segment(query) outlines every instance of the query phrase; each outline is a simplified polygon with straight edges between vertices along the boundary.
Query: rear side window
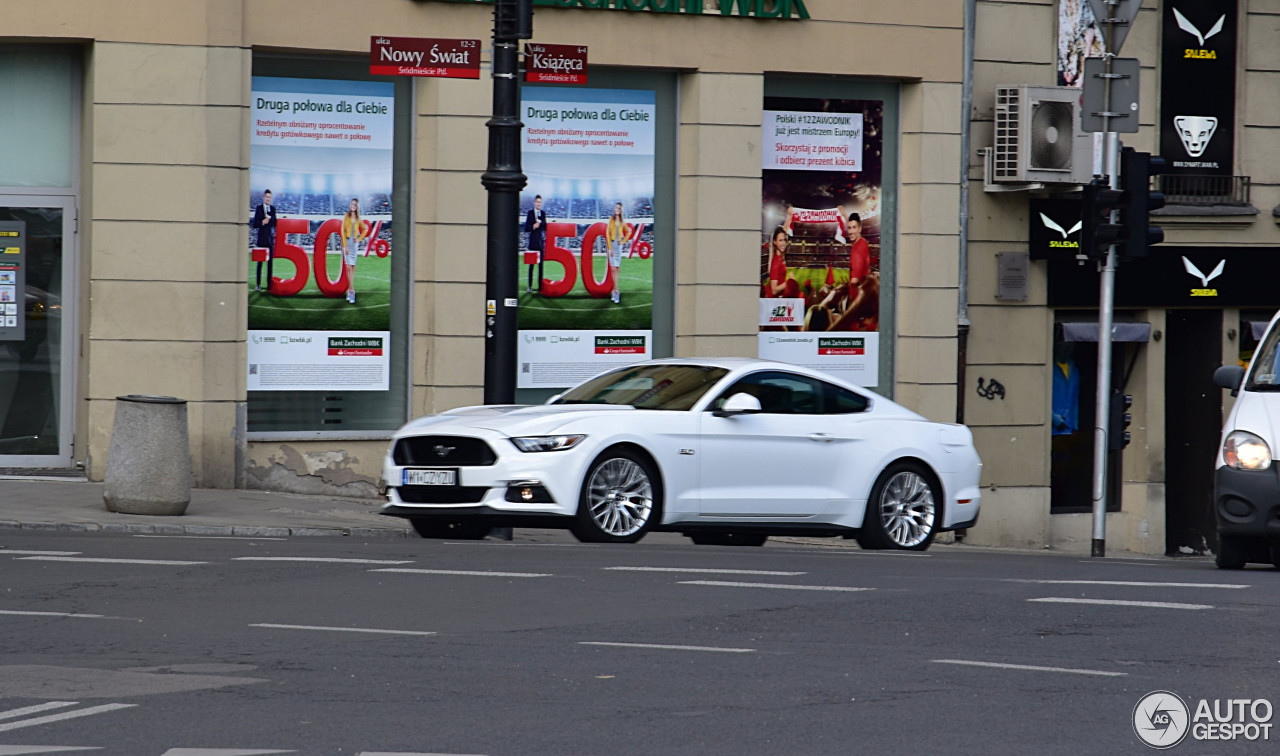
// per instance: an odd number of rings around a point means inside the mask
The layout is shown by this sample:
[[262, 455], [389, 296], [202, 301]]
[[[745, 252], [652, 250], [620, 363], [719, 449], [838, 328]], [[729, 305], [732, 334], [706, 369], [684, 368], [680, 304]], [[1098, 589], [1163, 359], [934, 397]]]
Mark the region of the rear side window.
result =
[[832, 385], [826, 384], [827, 391], [826, 414], [844, 414], [861, 413], [868, 409], [870, 401], [867, 397], [852, 391]]

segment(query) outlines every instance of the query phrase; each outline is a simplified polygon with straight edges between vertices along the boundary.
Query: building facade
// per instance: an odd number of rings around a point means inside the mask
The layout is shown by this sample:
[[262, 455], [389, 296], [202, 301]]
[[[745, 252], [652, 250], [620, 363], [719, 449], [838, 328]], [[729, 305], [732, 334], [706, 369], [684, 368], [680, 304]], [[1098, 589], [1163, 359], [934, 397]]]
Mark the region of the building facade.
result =
[[[517, 401], [539, 401], [588, 372], [637, 357], [756, 355], [823, 364], [934, 419], [969, 424], [984, 460], [984, 516], [963, 538], [985, 544], [1088, 549], [1096, 326], [1097, 266], [1074, 257], [1073, 191], [1098, 167], [1092, 141], [1050, 142], [1033, 164], [997, 162], [998, 129], [1043, 127], [1009, 125], [1010, 102], [1064, 101], [1071, 130], [1073, 93], [1099, 43], [1085, 3], [1076, 0], [851, 2], [843, 0], [548, 0], [536, 3], [533, 43], [587, 48], [586, 83], [526, 82], [520, 95], [525, 175], [520, 225], [545, 212], [543, 268], [526, 229], [510, 258], [519, 271], [520, 344]], [[105, 473], [116, 396], [153, 393], [187, 399], [195, 484], [373, 497], [390, 433], [409, 418], [482, 401], [485, 334], [486, 302], [486, 199], [492, 5], [482, 0], [256, 0], [60, 0], [12, 4], [0, 48], [0, 91], [12, 106], [0, 147], [0, 222], [23, 221], [26, 237], [12, 329], [0, 329], [0, 468], [82, 469], [95, 481]], [[1132, 442], [1115, 456], [1107, 537], [1114, 547], [1153, 553], [1212, 547], [1206, 493], [1224, 398], [1208, 381], [1218, 363], [1246, 358], [1277, 297], [1238, 286], [1268, 270], [1277, 242], [1277, 69], [1275, 0], [1188, 3], [1144, 3], [1122, 52], [1141, 61], [1136, 131], [1124, 143], [1182, 162], [1161, 218], [1168, 239], [1145, 260], [1120, 264], [1114, 384], [1133, 396]], [[371, 48], [395, 37], [478, 41], [441, 66], [478, 54], [478, 79], [371, 74]], [[861, 232], [877, 296], [868, 310], [814, 309], [862, 263], [850, 252]], [[1187, 63], [1215, 64], [1198, 86], [1229, 96], [1216, 112], [1180, 112], [1173, 77], [1200, 76]], [[615, 205], [621, 203], [626, 259], [612, 272], [606, 262]], [[788, 245], [785, 279], [771, 288], [774, 232], [781, 225]], [[1192, 266], [1205, 278], [1230, 253], [1215, 283], [1187, 284]], [[1055, 425], [1054, 415], [1074, 402], [1074, 421]]]
[[[29, 229], [26, 329], [5, 351], [3, 466], [11, 469], [83, 467], [92, 480], [105, 473], [116, 396], [167, 394], [188, 400], [195, 484], [372, 496], [390, 432], [408, 418], [482, 401], [485, 321], [486, 165], [492, 6], [483, 2], [376, 0], [362, 3], [218, 0], [115, 2], [64, 0], [10, 8], [0, 56], [17, 120], [8, 122], [0, 205]], [[849, 277], [848, 214], [859, 211], [880, 285], [878, 307], [862, 316], [836, 351], [857, 352], [858, 379], [936, 418], [953, 416], [964, 8], [960, 3], [566, 1], [536, 4], [534, 42], [588, 47], [588, 83], [524, 86], [526, 174], [521, 217], [540, 193], [553, 237], [537, 287], [523, 262], [528, 233], [511, 259], [519, 267], [523, 342], [544, 350], [522, 355], [521, 400], [543, 400], [561, 383], [616, 358], [609, 337], [646, 355], [758, 355], [773, 333], [802, 330], [804, 305]], [[477, 79], [372, 75], [370, 42], [383, 36], [478, 40], [483, 68]], [[761, 325], [762, 290], [770, 272], [765, 236], [785, 224], [793, 242], [788, 301], [802, 306], [783, 326]], [[615, 199], [625, 204], [629, 255], [620, 268], [621, 302], [611, 310], [602, 237]], [[349, 197], [359, 201], [365, 226], [350, 239], [360, 258], [348, 267], [339, 255]], [[593, 341], [586, 355], [557, 356], [541, 338], [566, 328]], [[267, 255], [258, 213], [271, 188], [275, 237], [290, 246]], [[577, 323], [547, 304], [566, 282], [570, 290], [556, 302], [590, 306], [601, 322]], [[606, 113], [645, 113], [643, 121], [583, 128], [562, 120]], [[563, 139], [565, 130], [626, 143], [609, 154]], [[792, 132], [766, 144], [761, 128], [767, 113]], [[594, 268], [572, 280], [562, 258]], [[355, 284], [355, 307], [347, 307], [343, 273]], [[845, 164], [816, 152], [844, 149]]]

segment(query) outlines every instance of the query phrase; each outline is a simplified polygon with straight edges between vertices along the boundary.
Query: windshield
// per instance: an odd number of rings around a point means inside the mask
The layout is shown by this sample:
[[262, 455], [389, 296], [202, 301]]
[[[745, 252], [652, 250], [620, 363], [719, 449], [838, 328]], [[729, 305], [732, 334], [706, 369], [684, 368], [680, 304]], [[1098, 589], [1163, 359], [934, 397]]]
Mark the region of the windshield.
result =
[[691, 409], [706, 392], [728, 373], [727, 369], [705, 366], [666, 364], [649, 364], [615, 371], [602, 375], [564, 393], [554, 404], [600, 404], [629, 405], [638, 409], [685, 411]]
[[1269, 330], [1254, 354], [1249, 379], [1245, 386], [1245, 390], [1260, 391], [1280, 391], [1280, 326]]

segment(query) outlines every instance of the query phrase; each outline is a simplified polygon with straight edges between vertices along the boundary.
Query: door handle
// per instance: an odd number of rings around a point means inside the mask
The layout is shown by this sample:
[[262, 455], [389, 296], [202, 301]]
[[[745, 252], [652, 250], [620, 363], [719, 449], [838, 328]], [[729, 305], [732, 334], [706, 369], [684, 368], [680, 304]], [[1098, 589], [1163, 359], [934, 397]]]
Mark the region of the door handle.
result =
[[829, 434], [823, 433], [811, 433], [808, 437], [810, 440], [818, 442], [830, 442], [835, 440], [835, 437]]

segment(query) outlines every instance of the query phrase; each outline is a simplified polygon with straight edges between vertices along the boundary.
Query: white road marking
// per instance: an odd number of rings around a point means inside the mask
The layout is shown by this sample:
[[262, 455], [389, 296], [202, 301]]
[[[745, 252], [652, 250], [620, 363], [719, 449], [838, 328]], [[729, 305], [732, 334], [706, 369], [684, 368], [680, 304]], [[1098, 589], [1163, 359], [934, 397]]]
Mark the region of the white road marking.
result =
[[106, 615], [79, 613], [57, 612], [31, 611], [7, 610], [0, 610], [0, 615], [37, 616], [63, 617], [74, 618], [94, 618], [109, 619]]
[[1142, 601], [1057, 597], [1030, 598], [1028, 602], [1060, 603], [1102, 605], [1123, 606], [1193, 610], [1200, 610], [1215, 609], [1213, 605], [1164, 602]]
[[1113, 677], [1126, 676], [1128, 673], [1082, 669], [1012, 664], [950, 659], [934, 659], [935, 663], [1028, 671], [1054, 672], [1061, 673]]
[[620, 571], [658, 572], [714, 574], [733, 574], [779, 576], [797, 576], [807, 574], [803, 572], [774, 571], [758, 570], [730, 569], [691, 568], [669, 567], [644, 567], [617, 566], [601, 568], [605, 570]]
[[24, 560], [88, 563], [124, 564], [169, 565], [202, 565], [208, 563], [201, 561], [161, 560], [106, 558], [73, 557], [68, 556], [32, 556], [18, 558]]
[[26, 756], [32, 754], [40, 754], [63, 753], [75, 751], [102, 750], [100, 747], [73, 747], [51, 746], [8, 746], [0, 745], [0, 756]]
[[44, 711], [78, 705], [78, 702], [53, 701], [42, 704], [36, 705], [0, 712], [0, 719], [12, 719], [26, 716]]
[[411, 564], [414, 560], [383, 560], [348, 558], [297, 557], [235, 557], [232, 561], [261, 561], [294, 562], [339, 563], [385, 565]]
[[116, 710], [135, 707], [137, 704], [107, 704], [103, 705], [30, 719], [0, 724], [0, 731], [8, 731], [38, 725], [98, 714]]
[[133, 534], [137, 538], [163, 538], [196, 539], [233, 540], [239, 540], [262, 541], [266, 540], [279, 541], [284, 541], [289, 539], [282, 537], [237, 536], [218, 536], [184, 535], [144, 534]]
[[617, 642], [606, 642], [584, 641], [578, 645], [602, 646], [666, 650], [697, 651], [732, 653], [754, 653], [757, 649], [745, 648], [717, 647], [681, 645], [653, 644]]
[[1140, 566], [1150, 566], [1165, 567], [1170, 566], [1171, 563], [1162, 562], [1153, 560], [1149, 561], [1128, 561], [1107, 559], [1103, 560], [1093, 558], [1091, 559], [1084, 559], [1078, 560], [1078, 562], [1088, 564], [1110, 564]]
[[370, 569], [370, 572], [380, 572], [467, 576], [498, 577], [528, 578], [549, 577], [554, 575], [547, 573], [530, 573], [508, 572], [475, 571], [403, 568]]
[[431, 631], [415, 631], [361, 628], [355, 628], [299, 625], [256, 623], [248, 626], [261, 628], [307, 630], [341, 632], [384, 634], [422, 636], [436, 635]]
[[1251, 585], [1241, 584], [1196, 583], [1180, 582], [1111, 581], [1101, 580], [1044, 580], [1010, 579], [1009, 582], [1016, 582], [1040, 584], [1077, 585], [1121, 586], [1130, 587], [1155, 587], [1198, 588], [1243, 589], [1252, 587]]
[[83, 552], [73, 551], [52, 551], [30, 550], [22, 550], [0, 549], [0, 555], [11, 555], [16, 554], [38, 556], [74, 556]]
[[875, 588], [859, 587], [799, 585], [789, 584], [757, 583], [721, 581], [680, 581], [679, 584], [730, 587], [755, 588], [763, 588], [793, 590], [853, 592], [871, 591]]

